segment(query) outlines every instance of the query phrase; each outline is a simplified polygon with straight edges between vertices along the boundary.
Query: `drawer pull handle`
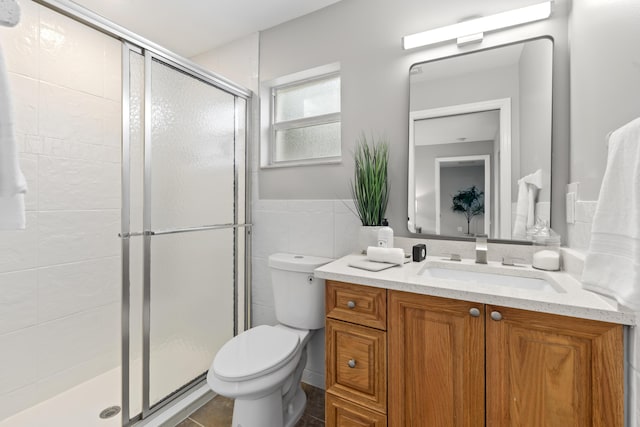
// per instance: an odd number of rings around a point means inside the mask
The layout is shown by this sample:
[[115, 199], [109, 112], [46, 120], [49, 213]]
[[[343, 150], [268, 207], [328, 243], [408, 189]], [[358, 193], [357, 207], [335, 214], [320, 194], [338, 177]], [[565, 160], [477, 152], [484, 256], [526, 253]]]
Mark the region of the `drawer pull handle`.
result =
[[480, 315], [480, 311], [479, 309], [474, 307], [469, 310], [470, 315], [473, 317], [479, 317]]
[[356, 305], [355, 301], [349, 300], [347, 303], [347, 307], [350, 309], [354, 309], [356, 306]]
[[350, 368], [355, 368], [356, 364], [356, 363], [355, 359], [350, 359], [348, 362], [349, 369]]
[[500, 312], [496, 311], [492, 311], [491, 316], [491, 317], [494, 321], [498, 321], [502, 320], [502, 316]]

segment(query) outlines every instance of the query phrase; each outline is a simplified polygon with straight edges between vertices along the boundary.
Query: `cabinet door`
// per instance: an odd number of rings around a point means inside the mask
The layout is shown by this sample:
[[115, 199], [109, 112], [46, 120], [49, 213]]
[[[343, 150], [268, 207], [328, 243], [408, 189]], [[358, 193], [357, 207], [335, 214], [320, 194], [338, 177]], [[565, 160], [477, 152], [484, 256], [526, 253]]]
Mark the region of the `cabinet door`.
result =
[[385, 415], [372, 411], [350, 402], [339, 398], [327, 392], [326, 397], [326, 427], [387, 427], [387, 420]]
[[386, 333], [378, 330], [335, 320], [327, 319], [326, 324], [326, 384], [327, 392], [383, 413], [387, 410]]
[[428, 427], [484, 426], [485, 415], [484, 410], [484, 308], [481, 304], [396, 291], [389, 291], [388, 337], [389, 341], [389, 388], [388, 407], [389, 425], [393, 427], [423, 426]]
[[487, 386], [487, 426], [517, 426], [574, 427], [593, 426], [612, 427], [623, 426], [623, 335], [622, 326], [608, 323], [501, 307], [486, 306], [486, 310]]

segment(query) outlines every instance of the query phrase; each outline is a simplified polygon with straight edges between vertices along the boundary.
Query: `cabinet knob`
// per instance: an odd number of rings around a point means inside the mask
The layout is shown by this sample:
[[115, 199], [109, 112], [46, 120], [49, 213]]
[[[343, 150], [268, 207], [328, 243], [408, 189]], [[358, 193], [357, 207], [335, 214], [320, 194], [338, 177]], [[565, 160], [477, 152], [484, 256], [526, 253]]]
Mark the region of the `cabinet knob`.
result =
[[474, 307], [469, 310], [470, 315], [473, 317], [479, 317], [480, 315], [480, 311], [479, 309]]
[[355, 301], [349, 300], [347, 303], [347, 307], [350, 309], [354, 309], [356, 306], [356, 305]]
[[348, 362], [349, 369], [350, 368], [355, 368], [356, 364], [356, 363], [355, 359], [350, 359]]
[[491, 316], [491, 317], [494, 321], [498, 321], [502, 320], [502, 316], [500, 312], [496, 311], [492, 311]]

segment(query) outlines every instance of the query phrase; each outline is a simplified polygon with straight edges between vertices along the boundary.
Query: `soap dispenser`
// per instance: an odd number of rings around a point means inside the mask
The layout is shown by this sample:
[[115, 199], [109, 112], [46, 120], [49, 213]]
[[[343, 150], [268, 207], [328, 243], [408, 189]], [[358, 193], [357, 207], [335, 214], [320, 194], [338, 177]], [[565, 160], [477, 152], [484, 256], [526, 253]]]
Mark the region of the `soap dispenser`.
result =
[[389, 225], [388, 221], [385, 217], [382, 221], [382, 226], [378, 232], [378, 247], [390, 248], [394, 248], [394, 238], [393, 229]]

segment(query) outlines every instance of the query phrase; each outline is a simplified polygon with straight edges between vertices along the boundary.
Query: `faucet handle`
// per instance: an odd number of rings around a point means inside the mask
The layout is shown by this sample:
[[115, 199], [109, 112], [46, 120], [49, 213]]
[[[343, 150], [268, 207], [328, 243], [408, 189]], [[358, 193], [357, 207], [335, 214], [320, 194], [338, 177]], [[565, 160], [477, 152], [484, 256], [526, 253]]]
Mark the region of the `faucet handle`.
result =
[[502, 259], [502, 265], [507, 266], [517, 266], [516, 261], [523, 263], [525, 262], [525, 259], [520, 257], [504, 256]]
[[449, 253], [449, 261], [461, 261], [461, 255], [457, 253]]

